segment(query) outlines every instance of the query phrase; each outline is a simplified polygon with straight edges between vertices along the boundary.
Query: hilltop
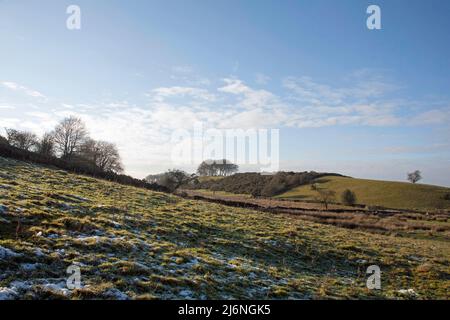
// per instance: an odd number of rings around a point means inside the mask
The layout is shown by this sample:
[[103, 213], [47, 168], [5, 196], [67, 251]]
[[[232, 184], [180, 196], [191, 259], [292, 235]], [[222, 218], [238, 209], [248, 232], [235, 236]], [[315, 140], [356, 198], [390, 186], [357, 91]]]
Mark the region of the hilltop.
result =
[[[259, 299], [376, 298], [417, 298], [422, 299], [449, 298], [450, 250], [447, 241], [422, 240], [375, 234], [301, 220], [292, 215], [275, 214], [181, 198], [173, 195], [76, 174], [54, 168], [0, 157], [0, 298], [143, 299]], [[368, 290], [365, 285], [367, 266], [377, 264], [382, 269], [382, 290]], [[66, 288], [67, 267], [73, 264], [80, 265], [82, 288], [71, 291]]]

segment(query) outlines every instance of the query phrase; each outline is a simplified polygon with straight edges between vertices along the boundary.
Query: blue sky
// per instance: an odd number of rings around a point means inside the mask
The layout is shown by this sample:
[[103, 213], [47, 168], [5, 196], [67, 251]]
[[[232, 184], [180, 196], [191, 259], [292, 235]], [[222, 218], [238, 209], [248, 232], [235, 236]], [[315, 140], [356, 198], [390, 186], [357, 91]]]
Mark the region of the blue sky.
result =
[[[40, 1], [0, 0], [0, 127], [17, 127], [41, 134], [50, 129], [64, 116], [74, 114], [84, 118], [93, 137], [116, 142], [122, 154], [127, 173], [140, 177], [173, 167], [169, 160], [171, 132], [181, 128], [189, 130], [196, 121], [217, 128], [280, 128], [280, 160], [282, 169], [334, 171], [354, 176], [379, 179], [405, 180], [406, 172], [419, 169], [424, 173], [423, 182], [450, 186], [450, 18], [450, 1], [289, 1], [223, 0], [135, 1], [102, 0]], [[66, 9], [71, 3], [81, 7], [81, 30], [66, 29]], [[368, 30], [366, 9], [372, 3], [381, 7], [382, 30]]]

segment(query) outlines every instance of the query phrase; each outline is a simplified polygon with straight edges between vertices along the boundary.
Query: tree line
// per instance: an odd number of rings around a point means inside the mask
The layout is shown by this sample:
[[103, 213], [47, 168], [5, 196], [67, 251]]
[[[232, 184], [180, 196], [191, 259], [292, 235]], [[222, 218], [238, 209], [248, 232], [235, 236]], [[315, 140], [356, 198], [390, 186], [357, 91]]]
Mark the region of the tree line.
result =
[[225, 159], [220, 160], [208, 160], [204, 161], [198, 166], [197, 173], [200, 176], [228, 176], [233, 174], [237, 172], [239, 168], [238, 165], [232, 163]]
[[40, 138], [35, 134], [28, 131], [6, 128], [6, 141], [10, 145], [23, 150], [34, 152], [47, 157], [55, 157], [72, 162], [95, 167], [104, 172], [123, 173], [123, 167], [118, 149], [115, 144], [105, 141], [98, 141], [89, 137], [85, 124], [79, 118], [71, 116], [60, 121], [52, 131], [46, 133]]
[[163, 192], [170, 191], [165, 187], [155, 183], [150, 183], [142, 179], [137, 179], [121, 173], [123, 169], [120, 159], [119, 153], [115, 145], [104, 141], [97, 141], [89, 137], [85, 125], [80, 119], [73, 117], [63, 119], [54, 130], [46, 133], [40, 138], [31, 132], [12, 129], [7, 129], [6, 137], [0, 136], [0, 156], [16, 159], [22, 161], [28, 161], [45, 165], [50, 165], [71, 172], [78, 174], [82, 174], [123, 184]]

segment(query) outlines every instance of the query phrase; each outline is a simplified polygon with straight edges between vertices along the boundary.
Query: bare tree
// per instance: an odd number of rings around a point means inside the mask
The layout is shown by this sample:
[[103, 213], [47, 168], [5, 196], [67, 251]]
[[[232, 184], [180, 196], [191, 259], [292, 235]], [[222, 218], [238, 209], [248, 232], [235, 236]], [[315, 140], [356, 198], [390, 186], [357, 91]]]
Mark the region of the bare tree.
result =
[[37, 136], [33, 133], [26, 131], [22, 131], [14, 129], [4, 129], [6, 130], [7, 138], [6, 138], [9, 144], [15, 147], [25, 150], [29, 151], [37, 145], [38, 140]]
[[123, 172], [123, 164], [122, 166], [120, 155], [117, 148], [115, 144], [109, 142], [103, 141], [96, 141], [88, 137], [83, 143], [80, 148], [80, 155], [94, 164], [103, 171], [108, 172], [112, 172], [119, 173]]
[[230, 162], [229, 162], [226, 160], [224, 160], [223, 167], [222, 171], [224, 176], [228, 176], [233, 174], [239, 171], [239, 166]]
[[420, 171], [418, 170], [415, 171], [407, 174], [407, 178], [410, 182], [414, 184], [423, 178]]
[[123, 167], [120, 156], [119, 152], [115, 144], [109, 142], [103, 141], [97, 141], [96, 145], [97, 147], [96, 149], [97, 153], [96, 162], [95, 162], [98, 167], [104, 171], [109, 171], [119, 173], [123, 172]]
[[50, 133], [45, 133], [42, 138], [38, 141], [36, 151], [37, 153], [48, 156], [54, 156], [55, 152], [55, 147], [54, 138], [52, 134]]
[[54, 141], [56, 149], [62, 158], [69, 158], [74, 155], [74, 153], [78, 151], [83, 142], [87, 137], [87, 131], [85, 126], [81, 119], [71, 116], [61, 121], [56, 127], [53, 133]]
[[206, 161], [204, 161], [198, 166], [197, 173], [198, 175], [203, 176], [210, 176], [212, 172], [211, 173], [211, 168], [210, 164]]
[[320, 200], [325, 207], [325, 210], [328, 210], [328, 206], [330, 202], [334, 199], [336, 194], [335, 191], [326, 189], [317, 188], [316, 190], [318, 193], [319, 200]]

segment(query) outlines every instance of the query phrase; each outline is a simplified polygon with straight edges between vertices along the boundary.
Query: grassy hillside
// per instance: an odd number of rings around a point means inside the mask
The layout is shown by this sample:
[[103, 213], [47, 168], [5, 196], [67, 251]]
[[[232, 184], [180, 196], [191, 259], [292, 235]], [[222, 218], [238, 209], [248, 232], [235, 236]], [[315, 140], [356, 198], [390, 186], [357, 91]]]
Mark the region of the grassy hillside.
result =
[[[265, 213], [179, 198], [175, 196], [75, 175], [62, 171], [0, 158], [0, 299], [16, 298], [127, 299], [171, 299], [292, 298], [450, 298], [450, 247], [447, 242], [409, 239], [372, 234], [299, 220], [293, 216]], [[379, 265], [382, 271], [382, 290], [367, 290], [366, 285], [366, 267], [373, 264]], [[82, 288], [71, 291], [66, 288], [66, 267], [76, 263], [81, 269]]]
[[[359, 179], [344, 177], [328, 176], [315, 180], [319, 188], [325, 188], [336, 192], [336, 201], [340, 201], [340, 196], [344, 190], [349, 189], [355, 192], [359, 204], [382, 206], [387, 208], [412, 209], [419, 209], [423, 210], [432, 209], [450, 209], [450, 201], [444, 198], [446, 194], [450, 194], [450, 188], [421, 184]], [[311, 189], [311, 185], [305, 185], [290, 190], [278, 196], [280, 198], [298, 199], [307, 200], [314, 200], [318, 193]]]

